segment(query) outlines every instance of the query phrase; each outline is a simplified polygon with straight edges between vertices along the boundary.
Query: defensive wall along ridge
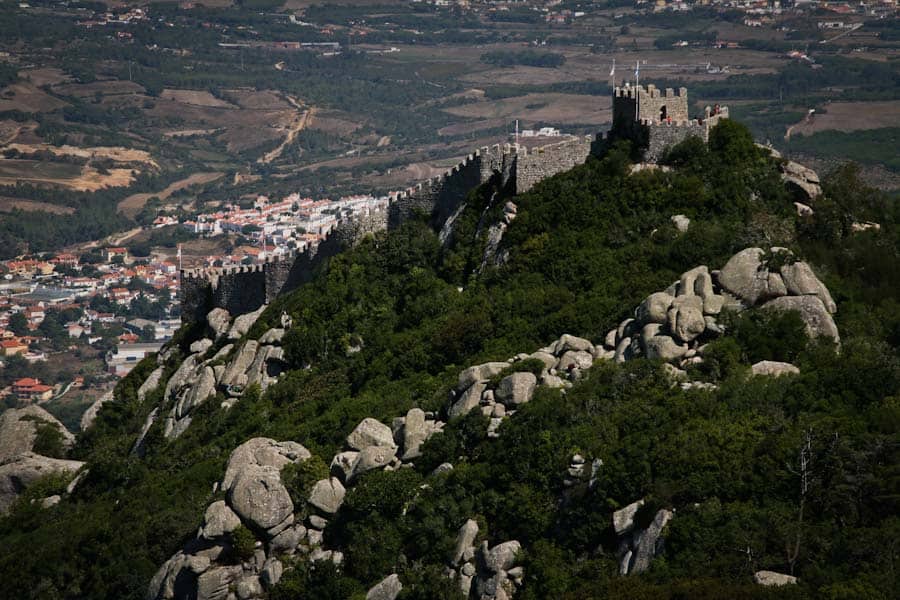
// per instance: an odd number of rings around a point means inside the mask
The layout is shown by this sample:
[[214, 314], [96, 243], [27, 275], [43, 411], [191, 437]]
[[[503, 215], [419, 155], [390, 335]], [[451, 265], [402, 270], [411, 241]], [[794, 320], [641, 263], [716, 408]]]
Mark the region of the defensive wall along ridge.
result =
[[324, 260], [353, 245], [370, 233], [398, 227], [416, 213], [429, 214], [433, 225], [438, 228], [452, 215], [470, 191], [497, 176], [502, 186], [512, 186], [516, 194], [526, 192], [540, 181], [584, 162], [590, 154], [594, 140], [593, 136], [582, 136], [531, 149], [510, 144], [496, 145], [478, 149], [441, 175], [389, 196], [387, 209], [371, 211], [339, 221], [318, 244], [300, 253], [270, 258], [263, 262], [250, 265], [188, 269], [182, 269], [180, 296], [183, 322], [201, 321], [211, 308], [220, 307], [235, 315], [250, 312], [310, 280], [317, 266]]
[[[182, 271], [181, 296], [183, 321], [189, 322], [201, 319], [214, 307], [224, 308], [233, 314], [249, 312], [309, 280], [318, 264], [375, 231], [394, 229], [418, 212], [429, 215], [433, 226], [438, 230], [453, 215], [470, 190], [498, 177], [498, 183], [517, 194], [526, 192], [540, 181], [585, 162], [603, 135], [592, 136], [573, 136], [555, 143], [530, 149], [519, 145], [503, 144], [480, 148], [441, 175], [389, 196], [386, 209], [372, 211], [338, 222], [318, 245], [298, 254], [277, 258], [255, 265]], [[687, 88], [661, 90], [650, 83], [646, 87], [626, 85], [613, 88], [613, 124], [607, 140], [630, 139], [644, 150], [645, 161], [657, 162], [667, 148], [695, 135], [707, 142], [710, 130], [720, 119], [728, 118], [728, 107], [711, 109], [707, 107], [703, 117], [690, 119]]]

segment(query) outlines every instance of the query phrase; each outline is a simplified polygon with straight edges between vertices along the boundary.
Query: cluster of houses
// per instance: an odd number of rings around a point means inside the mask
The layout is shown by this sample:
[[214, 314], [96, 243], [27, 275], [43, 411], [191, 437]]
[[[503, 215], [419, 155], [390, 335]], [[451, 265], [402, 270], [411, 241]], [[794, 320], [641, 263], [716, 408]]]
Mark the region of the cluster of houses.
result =
[[[128, 347], [135, 344], [145, 355], [149, 350], [148, 344], [158, 347], [173, 335], [180, 323], [177, 302], [179, 281], [177, 265], [173, 262], [136, 259], [130, 256], [126, 248], [110, 247], [93, 256], [91, 262], [83, 263], [75, 254], [61, 253], [51, 256], [29, 257], [0, 262], [0, 362], [17, 355], [30, 362], [47, 360], [48, 336], [41, 326], [51, 312], [79, 316], [62, 324], [66, 338], [74, 346], [87, 344], [93, 346], [105, 339], [103, 334], [111, 325], [120, 324], [122, 332], [117, 337], [118, 348], [107, 356], [108, 371], [116, 375], [124, 375], [136, 361]], [[163, 318], [152, 320], [131, 314], [132, 304], [138, 299], [146, 303], [157, 303], [163, 307]], [[127, 355], [130, 360], [120, 360]]]
[[[208, 266], [216, 266], [253, 263], [268, 258], [300, 252], [319, 243], [340, 220], [387, 209], [388, 198], [365, 195], [348, 196], [335, 200], [316, 200], [301, 197], [295, 192], [278, 201], [274, 201], [265, 196], [258, 196], [252, 207], [242, 208], [237, 205], [228, 205], [214, 212], [200, 214], [181, 223], [182, 227], [199, 236], [210, 237], [231, 233], [242, 234], [249, 242], [235, 249], [231, 254], [223, 256], [207, 256], [206, 261]], [[170, 223], [171, 217], [159, 217], [153, 226], [163, 226]]]

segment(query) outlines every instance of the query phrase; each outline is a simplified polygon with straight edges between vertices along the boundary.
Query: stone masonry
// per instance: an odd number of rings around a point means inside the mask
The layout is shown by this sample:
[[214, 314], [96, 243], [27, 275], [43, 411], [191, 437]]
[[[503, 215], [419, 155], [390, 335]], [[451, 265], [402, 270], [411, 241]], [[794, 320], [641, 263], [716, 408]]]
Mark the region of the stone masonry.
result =
[[[479, 148], [445, 173], [390, 196], [387, 211], [375, 211], [338, 223], [322, 242], [302, 253], [248, 266], [183, 270], [181, 276], [182, 322], [200, 321], [214, 307], [224, 308], [234, 315], [250, 312], [309, 280], [321, 262], [376, 231], [394, 229], [417, 213], [426, 215], [437, 229], [455, 212], [470, 190], [493, 179], [500, 185], [518, 194], [529, 191], [540, 181], [584, 163], [602, 136], [574, 136], [555, 143], [530, 149], [509, 144]], [[709, 131], [720, 119], [729, 117], [727, 107], [715, 112], [707, 108], [703, 118], [690, 120], [686, 88], [661, 90], [650, 84], [645, 87], [627, 85], [615, 88], [613, 100], [613, 125], [607, 140], [629, 138], [644, 149], [645, 161], [656, 162], [667, 148], [693, 135], [708, 142]]]

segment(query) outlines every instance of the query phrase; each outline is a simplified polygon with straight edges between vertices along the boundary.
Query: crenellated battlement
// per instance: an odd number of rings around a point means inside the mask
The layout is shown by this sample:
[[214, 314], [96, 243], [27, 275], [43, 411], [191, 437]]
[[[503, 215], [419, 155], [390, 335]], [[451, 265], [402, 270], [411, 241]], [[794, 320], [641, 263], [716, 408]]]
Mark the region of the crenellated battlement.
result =
[[[374, 232], [396, 228], [415, 214], [426, 215], [434, 228], [439, 228], [455, 212], [470, 190], [491, 180], [518, 193], [526, 192], [540, 181], [583, 163], [591, 153], [595, 143], [604, 138], [600, 135], [572, 137], [538, 147], [529, 148], [507, 143], [477, 148], [440, 174], [389, 195], [386, 208], [373, 210], [339, 221], [320, 242], [298, 253], [268, 257], [262, 263], [182, 270], [181, 275], [182, 319], [187, 322], [200, 319], [213, 307], [227, 308], [233, 315], [248, 312], [311, 279], [314, 272], [323, 261]], [[623, 137], [633, 140], [645, 148], [645, 159], [652, 162], [659, 159], [668, 147], [694, 134], [707, 141], [710, 128], [722, 118], [728, 118], [728, 108], [707, 109], [703, 118], [691, 120], [688, 115], [687, 88], [660, 89], [653, 85], [631, 86], [626, 84], [613, 89], [613, 126], [605, 140], [611, 141]]]

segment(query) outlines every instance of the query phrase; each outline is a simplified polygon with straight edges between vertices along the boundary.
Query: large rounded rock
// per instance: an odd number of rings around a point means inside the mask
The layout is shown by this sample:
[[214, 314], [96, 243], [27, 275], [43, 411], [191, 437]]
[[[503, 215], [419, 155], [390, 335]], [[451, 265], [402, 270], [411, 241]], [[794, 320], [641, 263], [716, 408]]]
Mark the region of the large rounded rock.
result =
[[204, 520], [204, 525], [201, 531], [202, 536], [207, 539], [211, 539], [222, 536], [235, 530], [241, 523], [240, 518], [228, 506], [225, 501], [220, 500], [211, 504], [206, 510]]
[[346, 438], [348, 446], [356, 450], [362, 450], [370, 446], [396, 446], [393, 437], [393, 433], [390, 428], [386, 425], [373, 418], [364, 418], [357, 426]]
[[838, 343], [840, 339], [838, 330], [831, 315], [821, 300], [816, 296], [790, 296], [778, 298], [764, 304], [762, 308], [768, 310], [788, 311], [790, 310], [797, 311], [805, 324], [807, 333], [811, 337], [818, 337], [822, 336], [832, 338]]
[[203, 338], [190, 344], [189, 349], [190, 353], [204, 354], [209, 348], [213, 346], [213, 341], [208, 338]]
[[451, 419], [468, 414], [473, 409], [478, 406], [481, 400], [482, 394], [486, 388], [485, 382], [476, 381], [465, 390], [451, 407], [448, 412], [448, 417]]
[[685, 342], [690, 342], [704, 332], [706, 326], [703, 311], [703, 299], [699, 296], [679, 296], [673, 302], [668, 312], [668, 326], [670, 331], [679, 339]]
[[257, 466], [244, 469], [236, 478], [230, 490], [229, 497], [231, 506], [238, 515], [258, 528], [265, 530], [276, 526], [293, 514], [294, 505], [287, 490], [281, 481], [278, 469], [268, 466]]
[[309, 504], [327, 514], [335, 514], [339, 509], [344, 499], [346, 491], [344, 487], [337, 478], [333, 478], [320, 480], [313, 486], [308, 499]]
[[648, 358], [653, 359], [661, 359], [667, 361], [674, 360], [683, 357], [687, 352], [689, 348], [685, 345], [679, 345], [672, 337], [665, 335], [657, 335], [648, 339], [645, 343], [644, 351]]
[[655, 323], [662, 324], [666, 323], [668, 311], [674, 299], [672, 296], [664, 292], [656, 292], [647, 297], [637, 308], [635, 312], [635, 319], [642, 324]]
[[227, 310], [220, 308], [214, 308], [207, 314], [206, 321], [214, 333], [216, 339], [228, 332], [230, 321], [230, 315]]
[[837, 307], [827, 288], [816, 276], [807, 263], [800, 261], [792, 264], [788, 264], [781, 267], [780, 272], [788, 292], [792, 295], [814, 295], [820, 299], [828, 312], [832, 314], [836, 313]]
[[799, 368], [790, 363], [774, 361], [761, 361], [752, 365], [751, 370], [753, 375], [770, 376], [777, 377], [783, 375], [800, 374]]
[[516, 555], [521, 551], [521, 545], [517, 540], [513, 540], [496, 545], [487, 552], [482, 554], [485, 568], [492, 573], [497, 573], [501, 571], [507, 571], [515, 565], [516, 559]]
[[228, 338], [234, 340], [239, 339], [245, 335], [264, 311], [267, 305], [263, 305], [256, 310], [249, 313], [243, 314], [236, 317], [233, 324], [228, 333]]
[[334, 456], [330, 465], [330, 473], [335, 476], [339, 477], [343, 481], [347, 481], [352, 472], [353, 466], [357, 459], [359, 454], [357, 451], [346, 451], [338, 453]]
[[403, 429], [403, 451], [402, 460], [407, 461], [411, 460], [420, 456], [420, 450], [421, 446], [427, 438], [429, 433], [426, 424], [425, 415], [424, 411], [419, 408], [413, 408], [407, 412], [404, 422]]
[[707, 266], [699, 266], [684, 273], [681, 277], [678, 283], [678, 295], [696, 295], [704, 298], [713, 295], [713, 282]]
[[593, 352], [593, 345], [589, 340], [567, 334], [563, 334], [555, 345], [555, 353], [560, 354], [567, 351], [578, 351]]
[[474, 552], [474, 542], [477, 536], [479, 529], [477, 522], [472, 519], [468, 519], [464, 525], [459, 529], [456, 541], [452, 563], [457, 565], [465, 560], [466, 555]]
[[250, 367], [253, 363], [259, 350], [259, 345], [257, 341], [253, 340], [248, 340], [237, 354], [228, 365], [221, 379], [222, 385], [236, 385], [241, 383], [242, 377], [246, 375]]
[[49, 475], [62, 474], [72, 474], [79, 470], [85, 463], [78, 461], [49, 458], [30, 452], [26, 452], [0, 463], [0, 515], [5, 514], [22, 492], [39, 480]]
[[533, 373], [527, 372], [518, 372], [510, 375], [501, 380], [496, 392], [498, 398], [508, 405], [518, 405], [526, 403], [531, 400], [537, 382], [537, 378]]
[[0, 462], [7, 459], [32, 451], [37, 434], [39, 426], [51, 427], [57, 430], [61, 436], [64, 447], [70, 447], [74, 442], [74, 437], [58, 419], [38, 405], [31, 405], [20, 409], [8, 409], [0, 415]]
[[557, 363], [558, 359], [552, 354], [545, 352], [540, 351], [536, 351], [528, 356], [529, 359], [536, 359], [541, 361], [544, 365], [546, 369], [550, 369], [555, 367]]
[[257, 466], [263, 466], [272, 467], [279, 470], [289, 463], [299, 463], [308, 459], [311, 455], [308, 450], [298, 443], [292, 441], [278, 442], [269, 438], [254, 438], [237, 447], [231, 454], [222, 483], [223, 490], [228, 491], [233, 485], [238, 475], [244, 470]]
[[360, 451], [358, 456], [354, 464], [350, 479], [351, 481], [367, 471], [383, 468], [391, 462], [396, 455], [397, 448], [393, 446], [370, 446]]
[[721, 286], [742, 300], [750, 307], [772, 298], [776, 298], [787, 294], [787, 289], [779, 273], [772, 273], [762, 264], [763, 250], [759, 248], [748, 248], [736, 254], [730, 259], [719, 273], [718, 280]]
[[366, 600], [395, 600], [403, 588], [402, 584], [397, 574], [392, 574], [384, 579], [369, 590], [366, 595]]
[[590, 368], [593, 364], [594, 359], [591, 353], [584, 351], [566, 351], [560, 358], [557, 367], [557, 371], [566, 371], [574, 368], [581, 369], [585, 369]]
[[754, 580], [758, 585], [769, 586], [773, 586], [792, 585], [797, 583], [797, 578], [793, 576], [772, 571], [761, 570], [754, 573]]
[[240, 579], [243, 572], [241, 566], [222, 566], [208, 570], [198, 577], [196, 599], [199, 600], [225, 600], [228, 596], [231, 589]]
[[458, 377], [457, 390], [463, 390], [469, 387], [474, 383], [479, 382], [486, 382], [509, 366], [507, 362], [490, 362], [470, 367], [462, 371]]

